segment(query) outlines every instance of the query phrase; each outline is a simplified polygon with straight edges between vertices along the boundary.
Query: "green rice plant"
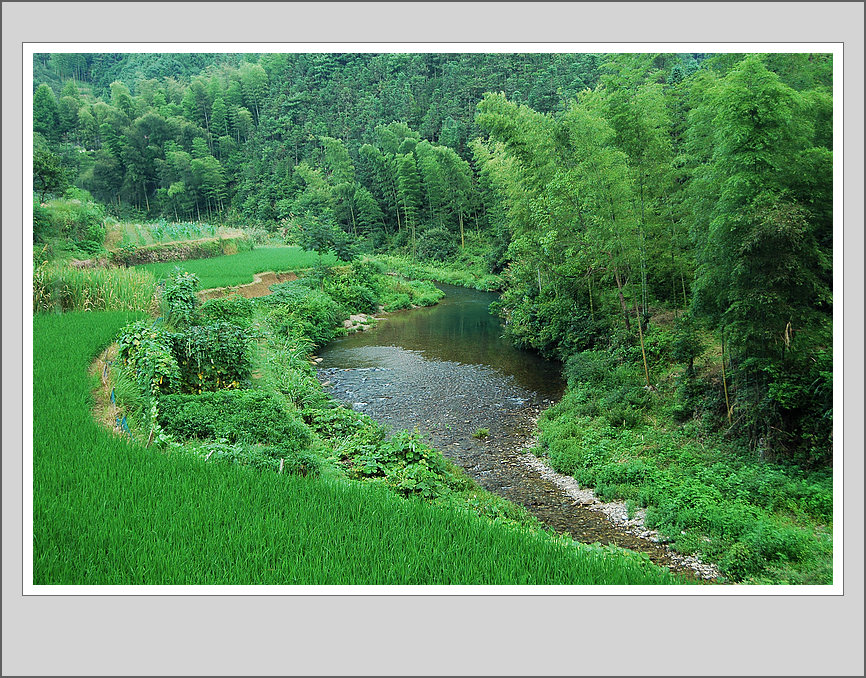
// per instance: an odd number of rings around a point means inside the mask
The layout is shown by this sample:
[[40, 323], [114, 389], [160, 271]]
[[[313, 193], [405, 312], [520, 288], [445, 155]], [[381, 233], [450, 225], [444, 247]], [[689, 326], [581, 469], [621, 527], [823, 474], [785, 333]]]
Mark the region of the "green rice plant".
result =
[[[332, 265], [336, 263], [336, 258], [331, 255], [321, 257], [314, 252], [305, 251], [299, 247], [257, 247], [250, 251], [227, 256], [220, 256], [211, 258], [186, 260], [183, 265], [186, 270], [198, 276], [201, 289], [207, 289], [251, 283], [255, 274], [270, 271], [277, 273], [302, 270], [313, 267], [320, 259]], [[158, 279], [167, 278], [172, 274], [175, 264], [168, 262], [141, 265], [137, 268], [151, 271]]]
[[119, 268], [75, 268], [58, 264], [41, 263], [34, 271], [34, 281], [33, 300], [34, 312], [49, 312], [81, 310], [93, 311], [100, 310], [138, 311], [149, 312], [153, 308], [156, 289], [155, 277], [148, 271]]

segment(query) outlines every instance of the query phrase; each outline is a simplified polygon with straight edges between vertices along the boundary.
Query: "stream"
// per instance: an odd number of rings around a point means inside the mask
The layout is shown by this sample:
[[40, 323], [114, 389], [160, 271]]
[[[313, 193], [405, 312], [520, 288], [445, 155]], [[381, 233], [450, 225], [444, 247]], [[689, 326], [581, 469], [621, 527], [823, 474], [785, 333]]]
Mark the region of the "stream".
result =
[[[424, 439], [461, 467], [485, 489], [521, 505], [541, 521], [583, 543], [613, 544], [648, 554], [654, 563], [686, 572], [663, 546], [619, 528], [601, 513], [579, 505], [564, 490], [526, 462], [526, 447], [532, 444], [537, 415], [561, 397], [565, 388], [558, 363], [547, 361], [532, 353], [514, 348], [504, 337], [501, 322], [487, 311], [496, 294], [440, 284], [446, 295], [436, 306], [388, 314], [375, 328], [337, 339], [320, 351], [319, 380], [335, 398], [395, 429], [418, 430]], [[488, 429], [488, 435], [478, 438], [472, 435], [480, 429]]]

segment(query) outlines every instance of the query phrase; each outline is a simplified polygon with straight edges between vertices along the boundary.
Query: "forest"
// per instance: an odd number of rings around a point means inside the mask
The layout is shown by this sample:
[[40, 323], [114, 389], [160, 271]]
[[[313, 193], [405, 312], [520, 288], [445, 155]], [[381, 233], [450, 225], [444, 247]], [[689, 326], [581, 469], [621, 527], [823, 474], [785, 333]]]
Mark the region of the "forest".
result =
[[[207, 224], [211, 234], [243, 232], [256, 244], [293, 245], [357, 268], [371, 256], [415, 277], [472, 285], [501, 293], [493, 306], [511, 343], [562, 363], [568, 394], [539, 419], [540, 447], [557, 469], [606, 494], [649, 507], [655, 524], [682, 535], [674, 546], [715, 559], [733, 579], [772, 577], [816, 546], [791, 526], [751, 529], [756, 508], [686, 517], [673, 508], [719, 495], [760, 494], [763, 508], [832, 528], [833, 446], [833, 62], [830, 54], [320, 54], [55, 54], [35, 54], [33, 66], [33, 266], [45, 259], [72, 261], [133, 255], [105, 237], [110, 223], [149, 223], [162, 230]], [[658, 452], [654, 460], [622, 465], [614, 457], [593, 461], [583, 442], [595, 436]], [[675, 466], [699, 478], [717, 473], [738, 482], [678, 494], [665, 485]], [[682, 440], [681, 457], [664, 446]]]

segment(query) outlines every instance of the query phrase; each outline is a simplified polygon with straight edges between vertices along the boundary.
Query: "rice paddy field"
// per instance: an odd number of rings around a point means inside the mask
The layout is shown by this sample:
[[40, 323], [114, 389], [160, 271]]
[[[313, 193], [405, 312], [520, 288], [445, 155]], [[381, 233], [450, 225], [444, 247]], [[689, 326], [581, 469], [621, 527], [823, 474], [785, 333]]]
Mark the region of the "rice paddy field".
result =
[[320, 260], [329, 265], [338, 263], [333, 254], [320, 257], [317, 253], [304, 250], [300, 247], [286, 246], [281, 247], [271, 246], [267, 247], [256, 247], [254, 250], [233, 255], [212, 258], [141, 265], [135, 268], [152, 272], [158, 280], [170, 276], [178, 265], [199, 277], [201, 289], [206, 289], [251, 283], [255, 274], [270, 271], [278, 273], [310, 268], [316, 265]]
[[645, 561], [606, 549], [580, 546], [543, 532], [513, 528], [458, 509], [395, 496], [380, 486], [329, 477], [312, 478], [284, 475], [242, 467], [209, 464], [182, 449], [168, 452], [114, 434], [97, 424], [91, 413], [92, 391], [99, 379], [87, 373], [93, 358], [113, 340], [121, 325], [146, 316], [136, 312], [103, 311], [38, 314], [34, 317], [34, 490], [33, 506], [34, 584], [671, 584], [684, 581]]

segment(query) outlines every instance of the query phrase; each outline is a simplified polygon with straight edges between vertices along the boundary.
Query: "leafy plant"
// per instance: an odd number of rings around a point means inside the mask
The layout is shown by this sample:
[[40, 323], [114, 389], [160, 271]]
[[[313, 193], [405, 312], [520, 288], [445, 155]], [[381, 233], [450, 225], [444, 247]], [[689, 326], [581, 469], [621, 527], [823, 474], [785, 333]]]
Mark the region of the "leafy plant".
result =
[[418, 236], [417, 249], [417, 255], [421, 258], [439, 262], [448, 260], [457, 252], [457, 237], [453, 234], [443, 228], [433, 228], [425, 231]]
[[156, 396], [176, 390], [181, 382], [181, 375], [178, 363], [172, 351], [171, 336], [162, 325], [149, 321], [139, 321], [123, 328], [117, 339], [119, 358], [135, 377], [143, 393], [149, 396]]
[[247, 325], [251, 324], [255, 309], [255, 302], [238, 294], [234, 294], [204, 301], [199, 309], [199, 315], [202, 320], [229, 322], [238, 325]]
[[199, 281], [196, 275], [176, 268], [175, 273], [164, 282], [162, 297], [164, 302], [167, 306], [167, 316], [170, 322], [182, 326], [194, 322], [196, 309], [199, 303], [196, 294], [198, 287]]
[[188, 393], [237, 388], [246, 385], [252, 370], [251, 347], [256, 334], [252, 328], [240, 326], [232, 323], [219, 321], [201, 325], [192, 325], [169, 335], [172, 351], [180, 370], [179, 389]]
[[224, 438], [230, 442], [262, 443], [281, 446], [296, 451], [308, 448], [312, 442], [311, 431], [297, 416], [289, 411], [283, 401], [274, 394], [252, 390], [232, 390], [189, 395], [180, 394], [163, 396], [160, 402], [159, 423], [169, 432], [184, 438], [215, 439]]

